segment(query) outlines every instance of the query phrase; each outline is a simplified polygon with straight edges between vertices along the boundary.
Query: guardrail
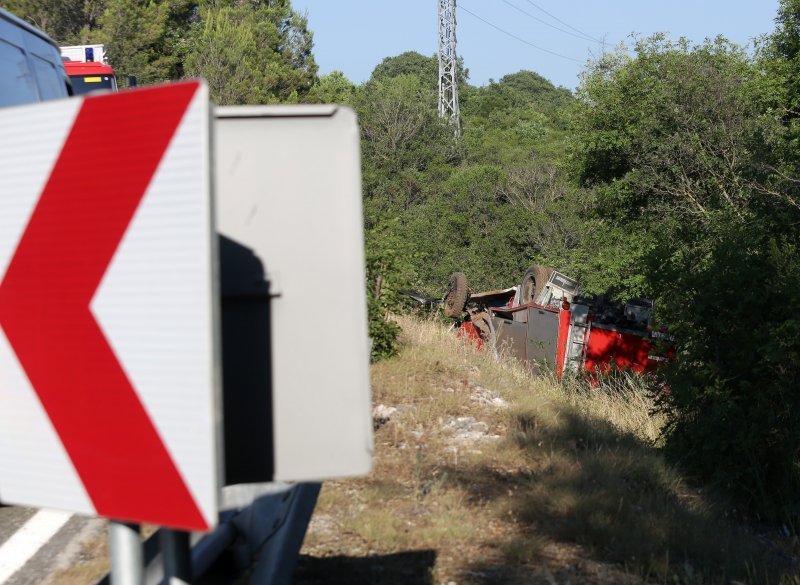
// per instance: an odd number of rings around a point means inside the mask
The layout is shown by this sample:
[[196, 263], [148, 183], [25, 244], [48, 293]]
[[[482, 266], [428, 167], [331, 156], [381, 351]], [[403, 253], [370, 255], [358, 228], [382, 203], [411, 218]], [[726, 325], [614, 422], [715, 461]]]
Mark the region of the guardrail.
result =
[[[221, 512], [219, 524], [213, 532], [205, 535], [194, 533], [190, 535], [191, 554], [188, 560], [189, 567], [165, 567], [165, 530], [158, 530], [144, 543], [145, 585], [174, 585], [175, 581], [165, 578], [165, 571], [189, 571], [185, 582], [202, 583], [213, 578], [215, 583], [223, 579], [232, 579], [251, 569], [250, 585], [290, 585], [300, 550], [322, 484], [316, 483], [284, 484], [269, 484], [230, 486], [223, 489], [223, 506], [252, 498], [251, 504]], [[219, 567], [216, 575], [212, 569], [226, 551], [232, 556], [233, 567]], [[106, 575], [95, 585], [111, 585], [111, 575]]]

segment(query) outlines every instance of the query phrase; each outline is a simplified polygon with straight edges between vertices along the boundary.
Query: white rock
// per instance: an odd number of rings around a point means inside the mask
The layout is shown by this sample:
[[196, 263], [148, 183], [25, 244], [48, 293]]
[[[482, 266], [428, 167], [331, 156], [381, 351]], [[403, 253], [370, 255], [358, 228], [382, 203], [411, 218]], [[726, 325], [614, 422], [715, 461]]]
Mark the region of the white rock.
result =
[[507, 401], [502, 398], [498, 393], [481, 386], [475, 386], [473, 393], [470, 398], [473, 402], [497, 408], [508, 408], [509, 405]]
[[476, 422], [474, 417], [468, 416], [463, 416], [461, 417], [452, 417], [447, 419], [443, 426], [443, 430], [456, 431], [461, 430], [465, 430], [469, 429], [470, 425]]
[[398, 413], [398, 409], [395, 407], [390, 407], [380, 404], [374, 407], [372, 415], [373, 419], [379, 419], [377, 420], [387, 421], [391, 419], [394, 415]]
[[470, 444], [478, 441], [485, 437], [485, 433], [480, 431], [463, 431], [458, 433], [453, 437], [453, 441], [460, 444]]

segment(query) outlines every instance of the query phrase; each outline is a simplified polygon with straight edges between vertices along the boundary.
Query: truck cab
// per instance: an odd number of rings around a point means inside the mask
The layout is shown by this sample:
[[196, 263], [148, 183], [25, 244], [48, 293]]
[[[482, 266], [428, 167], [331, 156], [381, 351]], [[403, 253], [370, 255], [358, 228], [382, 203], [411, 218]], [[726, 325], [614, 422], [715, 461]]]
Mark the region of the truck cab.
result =
[[64, 64], [65, 69], [72, 83], [74, 95], [82, 95], [94, 91], [102, 90], [117, 91], [116, 76], [111, 66], [101, 63], [94, 62], [88, 63], [65, 61]]
[[118, 90], [116, 75], [112, 67], [106, 62], [104, 45], [85, 45], [65, 46], [60, 49], [64, 67], [71, 81], [74, 94], [81, 95], [100, 90], [114, 91]]
[[67, 97], [72, 94], [70, 82], [63, 67], [58, 47], [52, 39], [29, 24], [0, 8], [0, 107], [13, 106]]

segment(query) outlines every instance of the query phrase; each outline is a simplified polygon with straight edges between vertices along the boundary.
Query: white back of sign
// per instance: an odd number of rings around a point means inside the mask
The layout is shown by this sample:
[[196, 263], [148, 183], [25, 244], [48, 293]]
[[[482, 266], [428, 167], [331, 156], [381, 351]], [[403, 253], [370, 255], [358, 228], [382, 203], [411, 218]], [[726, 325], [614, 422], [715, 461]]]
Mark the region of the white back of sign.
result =
[[315, 480], [368, 473], [371, 464], [372, 438], [360, 162], [359, 132], [355, 112], [342, 106], [243, 106], [217, 108], [215, 127], [215, 169], [219, 234], [249, 249], [262, 261], [271, 287], [271, 348], [273, 373], [274, 479], [289, 481]]

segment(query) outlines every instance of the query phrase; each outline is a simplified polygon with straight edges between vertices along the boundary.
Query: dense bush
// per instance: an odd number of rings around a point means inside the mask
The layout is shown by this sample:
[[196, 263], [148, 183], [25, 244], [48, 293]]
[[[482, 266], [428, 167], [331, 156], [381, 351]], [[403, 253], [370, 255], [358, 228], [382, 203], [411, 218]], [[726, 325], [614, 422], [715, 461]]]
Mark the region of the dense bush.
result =
[[791, 126], [779, 115], [781, 92], [775, 91], [775, 78], [764, 74], [771, 64], [754, 60], [743, 51], [719, 38], [698, 46], [657, 36], [637, 43], [634, 57], [622, 52], [602, 58], [586, 73], [575, 112], [572, 159], [574, 173], [594, 199], [584, 225], [593, 229], [584, 242], [585, 272], [598, 288], [610, 287], [624, 293], [646, 293], [657, 298], [660, 313], [678, 338], [678, 358], [667, 374], [671, 391], [660, 404], [668, 418], [666, 450], [699, 476], [708, 477], [760, 513], [768, 515], [797, 514], [800, 485], [800, 430], [794, 422], [800, 415], [800, 398], [795, 379], [800, 363], [800, 325], [793, 310], [800, 305], [800, 260], [795, 253], [800, 242], [800, 212], [793, 191], [798, 168], [784, 155]]
[[400, 327], [393, 321], [389, 319], [386, 312], [372, 294], [368, 294], [368, 321], [369, 335], [371, 342], [371, 361], [376, 361], [395, 356], [398, 351], [398, 336], [400, 332]]

